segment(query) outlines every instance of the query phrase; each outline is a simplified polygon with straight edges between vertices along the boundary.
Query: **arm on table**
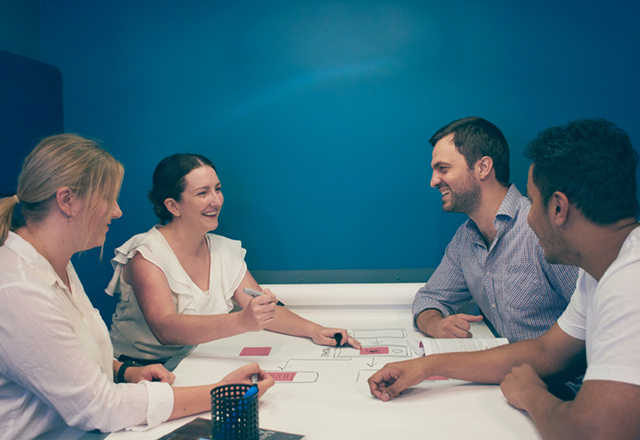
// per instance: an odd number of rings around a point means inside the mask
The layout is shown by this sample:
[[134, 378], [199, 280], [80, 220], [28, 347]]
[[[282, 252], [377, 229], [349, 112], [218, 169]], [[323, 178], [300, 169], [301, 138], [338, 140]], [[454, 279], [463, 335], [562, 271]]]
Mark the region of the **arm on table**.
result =
[[457, 310], [472, 299], [461, 269], [461, 250], [460, 235], [456, 234], [446, 250], [443, 259], [425, 285], [418, 290], [414, 299], [412, 311], [416, 328], [426, 335], [436, 338], [471, 338], [470, 322], [479, 322], [483, 317], [461, 314], [452, 314], [453, 311]]
[[[277, 307], [275, 310], [275, 318], [266, 328], [269, 330], [290, 335], [307, 337], [312, 339], [315, 344], [322, 345], [336, 346], [337, 342], [334, 338], [335, 333], [339, 333], [343, 336], [340, 345], [349, 344], [355, 348], [360, 348], [361, 346], [359, 342], [348, 334], [346, 329], [332, 328], [327, 328], [306, 319], [283, 307]], [[251, 303], [260, 298], [270, 297], [274, 305], [277, 300], [275, 296], [269, 289], [263, 290], [247, 270], [244, 278], [235, 293], [234, 298], [239, 306], [243, 308], [243, 312], [250, 307]], [[253, 298], [243, 292], [243, 288], [248, 288], [266, 293], [261, 297]]]
[[125, 281], [132, 286], [140, 308], [151, 331], [162, 345], [194, 345], [232, 336], [250, 331], [257, 331], [264, 328], [272, 322], [275, 316], [275, 304], [272, 304], [268, 296], [257, 298], [241, 313], [213, 315], [189, 315], [177, 313], [172, 294], [163, 271], [137, 253], [124, 268], [124, 275]]
[[[207, 411], [211, 408], [211, 397], [210, 393], [213, 388], [227, 384], [236, 384], [241, 383], [252, 384], [252, 377], [255, 373], [258, 378], [257, 384], [260, 397], [275, 383], [273, 378], [259, 367], [258, 363], [252, 363], [237, 369], [226, 376], [217, 384], [186, 387], [173, 387], [174, 403], [172, 412], [168, 420], [174, 419]], [[157, 379], [172, 384], [176, 376], [167, 370], [160, 364], [154, 364], [142, 367], [129, 367], [125, 372], [126, 383], [135, 383], [145, 380], [150, 381]], [[114, 359], [114, 376], [123, 363]]]
[[174, 396], [174, 403], [173, 410], [168, 420], [170, 420], [211, 410], [211, 397], [210, 392], [212, 389], [225, 384], [235, 384], [240, 383], [251, 384], [251, 378], [254, 373], [258, 375], [258, 382], [259, 396], [261, 396], [275, 383], [273, 378], [267, 373], [260, 369], [258, 363], [252, 363], [237, 369], [226, 376], [219, 382], [215, 384], [190, 387], [179, 387], [173, 388]]
[[580, 440], [599, 439], [634, 440], [640, 438], [640, 387], [632, 384], [612, 381], [596, 380], [588, 380], [584, 382], [574, 401], [562, 401], [549, 393], [545, 384], [530, 365], [524, 364], [513, 369], [501, 384], [501, 388], [509, 403], [520, 409], [527, 411], [544, 439], [573, 439]]
[[565, 371], [573, 368], [584, 361], [584, 342], [573, 338], [564, 333], [556, 324], [544, 335], [539, 338], [515, 343], [483, 351], [432, 355], [406, 361], [388, 364], [369, 379], [370, 390], [374, 396], [384, 401], [390, 400], [409, 387], [416, 385], [431, 376], [435, 375], [476, 382], [499, 384], [514, 367], [527, 363], [531, 365], [539, 376], [549, 380], [554, 379]]
[[482, 321], [483, 317], [479, 316], [464, 314], [456, 314], [445, 317], [442, 312], [436, 309], [426, 309], [418, 314], [415, 321], [417, 327], [423, 333], [434, 338], [472, 338], [473, 336], [470, 331], [470, 323]]
[[[137, 383], [143, 380], [165, 382], [171, 384], [175, 381], [175, 374], [169, 371], [161, 364], [151, 364], [146, 366], [131, 366], [124, 371], [124, 382], [129, 383]], [[123, 364], [124, 363], [114, 359], [113, 366], [114, 378], [118, 378], [118, 373]]]

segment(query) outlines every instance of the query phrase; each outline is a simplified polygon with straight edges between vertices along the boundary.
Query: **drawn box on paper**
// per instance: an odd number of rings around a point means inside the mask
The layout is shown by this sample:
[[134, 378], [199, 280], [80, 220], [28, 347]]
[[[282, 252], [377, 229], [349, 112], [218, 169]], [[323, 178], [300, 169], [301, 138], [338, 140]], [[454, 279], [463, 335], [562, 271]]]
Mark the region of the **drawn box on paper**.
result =
[[379, 357], [377, 356], [388, 357], [410, 357], [409, 347], [400, 345], [388, 345], [384, 346], [377, 346], [363, 347], [359, 350], [347, 347], [345, 348], [342, 347], [334, 350], [333, 358], [351, 358], [363, 356], [372, 356]]

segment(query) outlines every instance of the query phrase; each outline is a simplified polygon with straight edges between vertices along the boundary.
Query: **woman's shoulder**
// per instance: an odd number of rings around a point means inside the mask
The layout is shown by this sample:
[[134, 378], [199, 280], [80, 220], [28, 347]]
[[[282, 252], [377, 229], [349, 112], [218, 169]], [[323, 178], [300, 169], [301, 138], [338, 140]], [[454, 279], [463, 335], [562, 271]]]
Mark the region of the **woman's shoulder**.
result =
[[148, 231], [134, 235], [130, 240], [126, 242], [133, 242], [137, 244], [150, 243], [155, 243], [159, 242], [162, 243], [166, 243], [166, 240], [163, 235], [159, 230], [159, 225], [155, 225], [150, 229]]
[[[0, 284], [4, 287], [9, 287], [13, 285], [20, 285], [24, 284], [41, 285], [47, 287], [55, 282], [56, 275], [51, 265], [30, 243], [14, 232], [10, 232], [5, 242], [0, 248], [0, 266], [3, 270], [0, 273]], [[68, 266], [73, 266], [70, 262]]]
[[168, 244], [161, 233], [159, 231], [155, 225], [149, 231], [135, 235], [128, 240], [122, 245], [115, 250], [116, 255], [124, 255], [131, 258], [139, 248], [144, 247], [149, 249], [154, 252], [162, 252], [167, 250]]

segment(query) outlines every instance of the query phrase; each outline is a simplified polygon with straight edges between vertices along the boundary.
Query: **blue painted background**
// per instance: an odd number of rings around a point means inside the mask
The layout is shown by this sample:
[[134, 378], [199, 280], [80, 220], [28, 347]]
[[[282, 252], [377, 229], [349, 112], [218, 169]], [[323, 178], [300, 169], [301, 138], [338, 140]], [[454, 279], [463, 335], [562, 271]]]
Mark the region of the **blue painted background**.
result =
[[108, 260], [116, 246], [156, 223], [147, 195], [153, 169], [163, 157], [178, 152], [199, 152], [211, 158], [218, 167], [225, 197], [218, 233], [243, 241], [250, 270], [273, 270], [427, 268], [437, 266], [447, 243], [464, 216], [441, 212], [439, 192], [429, 188], [431, 147], [426, 142], [435, 130], [454, 119], [472, 115], [483, 116], [503, 129], [512, 149], [512, 179], [524, 193], [528, 164], [522, 153], [526, 143], [542, 129], [581, 117], [606, 117], [628, 131], [637, 148], [640, 143], [637, 106], [640, 101], [640, 40], [636, 30], [639, 2], [561, 1], [516, 2], [498, 1], [313, 1], [174, 1], [164, 0], [89, 2], [61, 0], [41, 3], [41, 60], [59, 68], [63, 74], [65, 130], [99, 138], [127, 168], [119, 203], [125, 215], [113, 223], [105, 245], [105, 259], [100, 268], [90, 252], [76, 264], [93, 301], [111, 276]]

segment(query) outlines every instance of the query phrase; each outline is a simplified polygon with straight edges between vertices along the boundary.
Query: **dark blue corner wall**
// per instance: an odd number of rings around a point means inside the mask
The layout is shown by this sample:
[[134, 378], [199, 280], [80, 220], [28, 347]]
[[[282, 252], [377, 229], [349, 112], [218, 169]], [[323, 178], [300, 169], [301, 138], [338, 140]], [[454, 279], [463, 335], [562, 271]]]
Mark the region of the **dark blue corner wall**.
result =
[[42, 137], [63, 132], [63, 113], [62, 80], [60, 71], [53, 66], [15, 54], [0, 50], [0, 197], [11, 196], [16, 193], [17, 179], [25, 157]]
[[640, 144], [639, 113], [640, 43], [636, 27], [640, 2], [620, 2], [543, 0], [532, 2], [450, 0], [276, 1], [86, 1], [61, 0], [41, 3], [41, 60], [60, 68], [64, 77], [65, 130], [99, 138], [125, 164], [126, 174], [120, 200], [124, 216], [113, 224], [105, 245], [105, 259], [101, 267], [90, 254], [82, 258], [78, 269], [93, 300], [105, 286], [111, 272], [107, 261], [116, 246], [156, 223], [147, 195], [153, 169], [163, 157], [178, 152], [199, 152], [211, 158], [218, 167], [225, 197], [219, 233], [242, 241], [247, 250], [247, 263], [252, 270], [310, 270], [417, 268], [435, 267], [463, 216], [441, 212], [439, 192], [429, 188], [431, 148], [426, 141], [435, 130], [454, 119], [472, 115], [483, 116], [502, 128], [512, 148], [512, 179], [524, 193], [528, 164], [522, 153], [526, 143], [542, 129], [582, 117], [605, 117], [628, 131], [636, 147]]

